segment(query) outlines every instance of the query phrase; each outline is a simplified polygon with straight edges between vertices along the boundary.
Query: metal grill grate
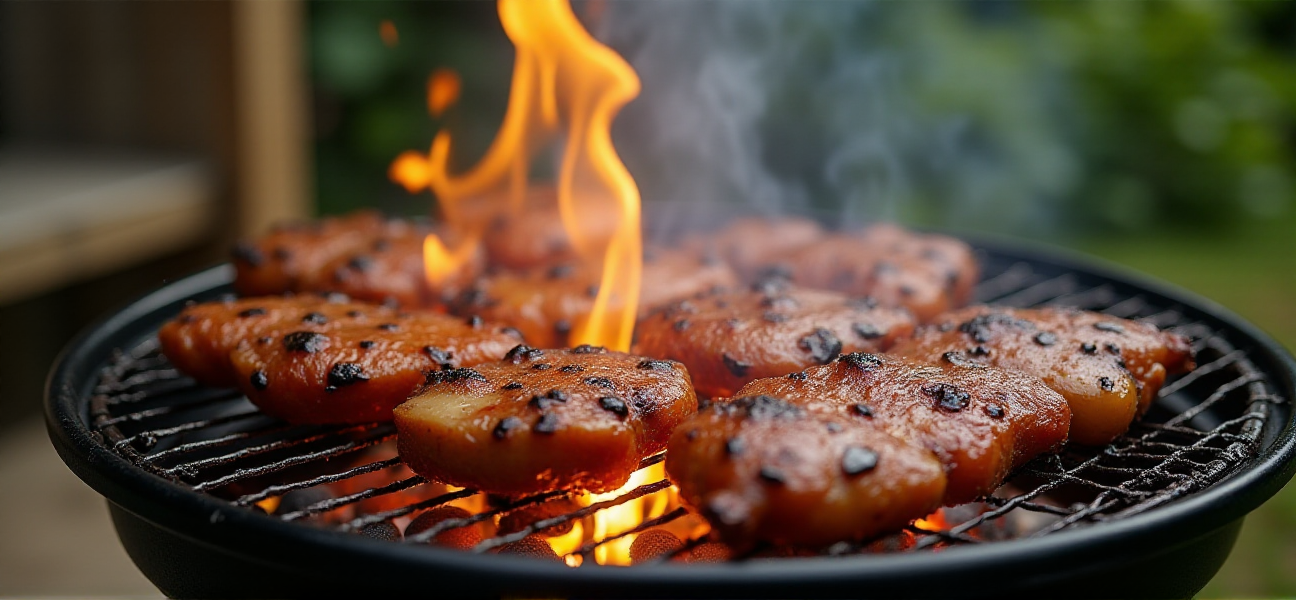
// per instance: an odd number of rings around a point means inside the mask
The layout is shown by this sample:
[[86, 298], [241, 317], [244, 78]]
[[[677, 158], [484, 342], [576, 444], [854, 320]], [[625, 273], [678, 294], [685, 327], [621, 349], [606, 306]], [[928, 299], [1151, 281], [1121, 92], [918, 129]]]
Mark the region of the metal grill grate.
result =
[[[938, 518], [921, 519], [899, 535], [865, 544], [837, 544], [825, 552], [832, 555], [918, 550], [1042, 535], [1141, 513], [1213, 484], [1255, 456], [1272, 405], [1283, 401], [1243, 350], [1232, 347], [1225, 334], [1190, 316], [1194, 312], [1179, 306], [1158, 304], [1159, 297], [1094, 277], [985, 254], [980, 258], [986, 275], [977, 288], [977, 301], [1010, 306], [1067, 305], [1150, 322], [1192, 337], [1200, 367], [1191, 373], [1168, 382], [1147, 416], [1109, 446], [1040, 457], [1012, 476], [995, 494], [979, 503], [944, 509]], [[173, 369], [151, 339], [117, 355], [103, 370], [88, 407], [91, 426], [116, 453], [153, 474], [252, 510], [285, 495], [329, 488], [330, 494], [276, 513], [279, 519], [355, 532], [379, 522], [407, 517], [425, 509], [476, 498], [480, 508], [467, 517], [449, 519], [404, 540], [421, 544], [448, 530], [484, 523], [565, 495], [555, 492], [508, 500], [446, 487], [409, 472], [395, 455], [393, 425], [293, 426], [265, 417], [236, 391], [204, 388]], [[549, 528], [583, 520], [598, 511], [668, 489], [669, 481], [650, 481], [616, 497], [526, 524], [515, 532], [483, 539], [471, 551], [485, 552]], [[570, 556], [587, 561], [597, 547], [622, 537], [691, 516], [684, 508], [676, 508], [629, 529], [595, 537], [587, 533]], [[707, 540], [704, 534], [688, 540], [675, 555], [684, 554]], [[641, 469], [662, 461], [664, 454], [644, 459]]]

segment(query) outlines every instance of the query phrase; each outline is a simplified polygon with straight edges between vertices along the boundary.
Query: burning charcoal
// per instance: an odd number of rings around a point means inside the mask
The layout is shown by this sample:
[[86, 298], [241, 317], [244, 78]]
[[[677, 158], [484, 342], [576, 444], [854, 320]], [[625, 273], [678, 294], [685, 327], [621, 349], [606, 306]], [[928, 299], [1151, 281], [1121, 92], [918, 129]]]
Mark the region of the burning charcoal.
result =
[[632, 543], [630, 550], [631, 565], [636, 565], [650, 562], [660, 557], [668, 556], [676, 552], [683, 547], [683, 542], [673, 534], [661, 529], [651, 529], [638, 535]]
[[499, 554], [507, 554], [559, 562], [563, 561], [547, 542], [537, 536], [529, 536], [518, 541], [502, 545], [494, 551]]
[[[472, 516], [469, 512], [461, 508], [452, 506], [441, 506], [423, 512], [407, 526], [404, 534], [406, 538], [414, 538], [420, 534], [430, 530], [444, 521], [452, 519], [463, 519]], [[440, 532], [425, 543], [432, 545], [468, 551], [483, 540], [477, 523], [465, 526], [448, 529]]]
[[363, 527], [357, 531], [358, 534], [377, 539], [387, 541], [401, 541], [403, 537], [399, 529], [389, 520], [385, 520], [379, 522], [370, 524]]
[[716, 542], [708, 542], [697, 546], [687, 553], [687, 562], [708, 563], [716, 563], [728, 561], [732, 557], [733, 553], [731, 549], [725, 544]]
[[334, 497], [330, 491], [321, 487], [315, 487], [287, 492], [281, 497], [280, 501], [273, 514], [278, 515], [283, 515], [303, 510], [311, 505], [328, 500]]

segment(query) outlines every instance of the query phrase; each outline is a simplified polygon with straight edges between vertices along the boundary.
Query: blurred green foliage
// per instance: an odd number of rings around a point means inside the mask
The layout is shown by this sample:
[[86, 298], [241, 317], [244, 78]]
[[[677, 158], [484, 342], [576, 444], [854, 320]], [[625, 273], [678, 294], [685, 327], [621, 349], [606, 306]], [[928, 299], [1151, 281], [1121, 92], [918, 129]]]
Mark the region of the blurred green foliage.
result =
[[[1080, 248], [1174, 282], [1222, 303], [1296, 348], [1296, 2], [1160, 1], [1016, 2], [741, 3], [738, 24], [751, 26], [749, 51], [785, 53], [780, 71], [769, 70], [768, 115], [758, 123], [769, 173], [806, 189], [811, 205], [837, 210], [852, 202], [892, 207], [890, 215], [915, 224], [1000, 231]], [[411, 196], [386, 179], [387, 166], [402, 150], [425, 149], [443, 126], [456, 134], [455, 162], [465, 168], [484, 152], [503, 118], [513, 53], [490, 2], [313, 1], [308, 4], [315, 121], [315, 183], [320, 213], [338, 213], [369, 205], [397, 214], [427, 214], [431, 196]], [[1296, 489], [1288, 489], [1249, 520], [1238, 549], [1204, 596], [1296, 595]], [[617, 144], [650, 204], [669, 187], [658, 161], [635, 136], [652, 132], [652, 122], [621, 128], [621, 121], [643, 120], [646, 111], [632, 103], [619, 120]], [[427, 114], [426, 79], [438, 67], [454, 68], [463, 78], [461, 101], [438, 121]], [[841, 149], [860, 138], [878, 141], [843, 168]], [[396, 25], [400, 42], [388, 47], [378, 33], [384, 19]], [[623, 31], [608, 43], [630, 46], [638, 33]], [[841, 83], [849, 68], [863, 68], [861, 78]]]

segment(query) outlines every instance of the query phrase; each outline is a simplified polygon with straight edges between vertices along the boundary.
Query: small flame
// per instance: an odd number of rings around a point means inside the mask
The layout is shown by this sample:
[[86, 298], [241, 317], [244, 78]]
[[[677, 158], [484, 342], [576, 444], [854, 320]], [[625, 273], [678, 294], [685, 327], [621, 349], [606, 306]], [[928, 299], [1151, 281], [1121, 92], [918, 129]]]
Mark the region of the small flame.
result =
[[435, 70], [429, 78], [427, 86], [427, 100], [429, 113], [434, 117], [440, 117], [444, 111], [457, 102], [461, 93], [462, 83], [460, 76], [456, 71], [442, 68]]
[[943, 531], [949, 527], [944, 516], [943, 509], [938, 509], [937, 511], [923, 518], [916, 519], [913, 524], [915, 528], [933, 532]]
[[424, 241], [424, 268], [427, 279], [435, 287], [440, 287], [466, 263], [473, 257], [478, 245], [477, 241], [470, 239], [456, 245], [453, 250], [448, 249], [440, 237], [435, 234], [429, 234]]
[[399, 33], [394, 23], [388, 19], [383, 19], [379, 25], [379, 34], [384, 44], [388, 47], [395, 47], [399, 42]]

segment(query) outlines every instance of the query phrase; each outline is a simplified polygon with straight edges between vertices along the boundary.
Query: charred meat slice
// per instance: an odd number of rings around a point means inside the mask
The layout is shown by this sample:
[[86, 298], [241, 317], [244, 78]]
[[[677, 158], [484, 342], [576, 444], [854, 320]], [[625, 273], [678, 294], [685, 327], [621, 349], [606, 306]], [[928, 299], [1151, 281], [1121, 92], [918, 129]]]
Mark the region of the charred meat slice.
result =
[[687, 365], [699, 393], [712, 397], [730, 396], [747, 382], [763, 377], [778, 376], [834, 360], [840, 352], [883, 351], [898, 339], [911, 333], [915, 322], [906, 310], [883, 308], [834, 292], [794, 288], [778, 282], [768, 282], [749, 289], [716, 292], [674, 304], [645, 318], [638, 327], [637, 353], [674, 359]]
[[818, 413], [776, 397], [750, 396], [711, 405], [676, 429], [668, 448], [666, 469], [685, 502], [706, 517], [726, 542], [741, 547], [759, 541], [806, 546], [824, 546], [841, 540], [862, 539], [899, 528], [939, 507], [945, 492], [946, 476], [932, 452], [903, 442], [871, 424], [849, 416]]
[[507, 495], [521, 495], [561, 489], [579, 489], [597, 492], [611, 491], [623, 485], [644, 458], [663, 449], [672, 430], [697, 410], [697, 401], [684, 365], [583, 346], [568, 350], [542, 350], [519, 345], [500, 361], [435, 374], [425, 391], [395, 409], [400, 456], [415, 472], [437, 481]]
[[1065, 399], [1030, 375], [966, 363], [929, 364], [905, 359], [861, 353], [841, 355], [834, 363], [802, 370], [803, 376], [760, 379], [742, 387], [737, 396], [769, 395], [817, 411], [870, 422], [890, 434], [913, 445], [932, 451], [944, 466], [948, 480], [944, 503], [959, 504], [992, 492], [1012, 469], [1036, 456], [1059, 448], [1066, 442], [1071, 413]]
[[961, 241], [944, 236], [913, 233], [892, 225], [876, 225], [856, 234], [832, 235], [803, 248], [786, 259], [787, 274], [794, 282], [805, 286], [838, 290], [849, 294], [874, 298], [883, 306], [908, 308], [921, 322], [930, 321], [943, 311], [963, 306], [969, 301], [973, 286], [979, 277], [977, 264], [970, 248]]
[[718, 288], [733, 287], [738, 284], [738, 278], [726, 263], [708, 256], [700, 258], [690, 252], [679, 250], [650, 249], [645, 252], [638, 314], [643, 315], [677, 301], [692, 297]]
[[327, 218], [311, 223], [281, 226], [259, 239], [239, 243], [234, 250], [234, 263], [237, 272], [235, 287], [240, 294], [251, 296], [297, 292], [343, 292], [361, 300], [377, 302], [394, 301], [406, 306], [417, 306], [431, 304], [458, 290], [479, 273], [483, 265], [482, 256], [476, 256], [440, 289], [433, 290], [428, 286], [422, 267], [424, 238], [434, 229], [407, 221], [385, 219], [375, 211], [362, 211], [341, 217]]
[[422, 388], [428, 379], [439, 376], [443, 369], [470, 366], [493, 359], [522, 340], [516, 332], [497, 325], [468, 323], [458, 318], [436, 313], [417, 313], [397, 317], [393, 321], [356, 323], [321, 332], [294, 330], [263, 342], [242, 343], [230, 355], [241, 388], [263, 412], [293, 423], [350, 423], [390, 420], [392, 409]]
[[187, 307], [174, 319], [163, 325], [158, 334], [163, 352], [177, 368], [201, 383], [214, 386], [233, 387], [239, 383], [239, 378], [231, 363], [230, 354], [240, 343], [256, 344], [292, 331], [321, 333], [351, 325], [377, 324], [395, 319], [398, 313], [393, 309], [352, 301], [342, 295], [304, 295], [295, 297], [269, 296], [203, 303]]
[[1038, 377], [1068, 400], [1072, 409], [1071, 441], [1095, 446], [1107, 443], [1125, 431], [1135, 416], [1146, 410], [1169, 374], [1182, 373], [1193, 368], [1192, 348], [1185, 337], [1160, 330], [1150, 324], [1111, 317], [1097, 313], [1064, 308], [1019, 309], [977, 306], [949, 313], [894, 348], [893, 353], [927, 361], [956, 360], [1025, 372]]

